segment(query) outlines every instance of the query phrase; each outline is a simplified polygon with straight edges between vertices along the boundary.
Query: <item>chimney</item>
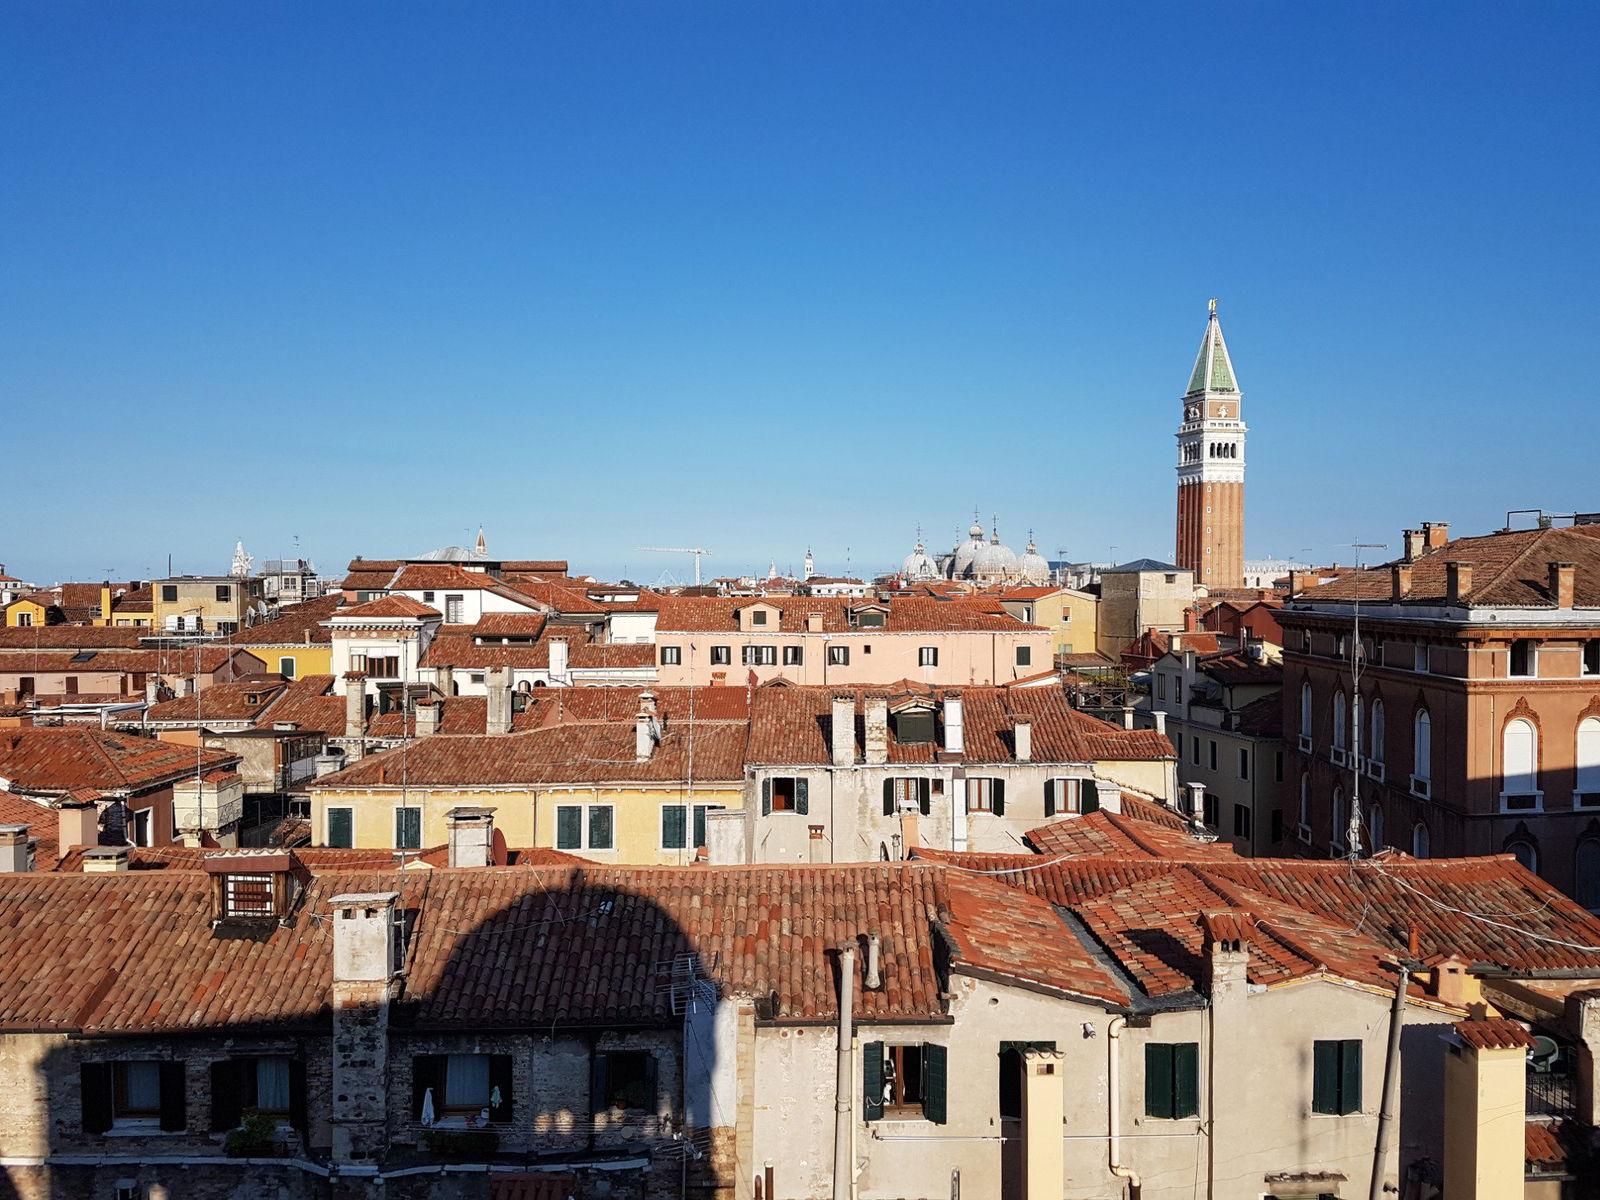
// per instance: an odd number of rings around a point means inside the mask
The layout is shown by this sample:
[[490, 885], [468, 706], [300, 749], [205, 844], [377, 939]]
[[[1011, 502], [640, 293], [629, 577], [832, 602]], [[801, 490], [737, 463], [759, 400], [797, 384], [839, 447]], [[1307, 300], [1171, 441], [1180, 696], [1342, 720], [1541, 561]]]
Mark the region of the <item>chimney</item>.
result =
[[827, 852], [824, 840], [825, 827], [821, 825], [808, 825], [808, 859], [813, 864], [819, 864], [827, 861]]
[[493, 667], [486, 673], [487, 693], [486, 724], [485, 732], [490, 735], [503, 735], [509, 733], [512, 723], [511, 684], [511, 673], [508, 667]]
[[1444, 1097], [1443, 1194], [1453, 1200], [1488, 1200], [1525, 1194], [1527, 1102], [1529, 1078], [1527, 1056], [1534, 1043], [1528, 1031], [1515, 1021], [1500, 1018], [1459, 1021], [1454, 1027], [1455, 1038], [1448, 1040], [1444, 1068]]
[[398, 891], [369, 893], [344, 893], [332, 897], [333, 973], [332, 993], [331, 1086], [332, 1159], [339, 1164], [377, 1162], [387, 1148], [387, 1099], [388, 1009], [391, 981], [398, 968], [396, 926]]
[[1413, 569], [1409, 564], [1396, 563], [1391, 566], [1391, 601], [1401, 601], [1410, 595], [1413, 583]]
[[454, 669], [452, 665], [443, 665], [435, 668], [434, 673], [435, 686], [441, 696], [450, 697], [456, 694], [454, 682]]
[[1032, 724], [1031, 719], [1021, 718], [1016, 718], [1013, 724], [1014, 754], [1017, 762], [1028, 762], [1032, 760], [1032, 746], [1031, 742]]
[[865, 700], [865, 747], [864, 760], [867, 765], [881, 765], [887, 762], [888, 750], [888, 702], [885, 696], [868, 696]]
[[570, 644], [566, 638], [552, 638], [548, 644], [548, 673], [551, 679], [564, 680], [568, 677], [569, 667]]
[[1467, 601], [1471, 594], [1473, 569], [1470, 563], [1459, 561], [1450, 561], [1445, 563], [1446, 571], [1447, 603], [1454, 605], [1461, 604]]
[[881, 964], [881, 944], [879, 936], [875, 933], [868, 936], [867, 942], [866, 972], [864, 985], [867, 990], [878, 990], [882, 987]]
[[470, 807], [455, 807], [447, 812], [448, 862], [449, 867], [482, 867], [491, 865], [494, 827], [494, 812], [492, 808]]
[[1165, 736], [1166, 732], [1167, 713], [1163, 710], [1152, 710], [1155, 731]]
[[748, 815], [742, 810], [713, 810], [706, 812], [707, 862], [713, 865], [731, 865], [743, 863], [748, 860], [746, 835], [749, 823]]
[[344, 767], [344, 756], [336, 751], [329, 750], [316, 756], [314, 760], [315, 777], [320, 778], [338, 771]]
[[400, 893], [391, 892], [345, 893], [333, 897], [333, 976], [335, 983], [352, 982], [387, 982], [396, 972], [395, 908]]
[[805, 619], [807, 632], [815, 633], [819, 633], [823, 631], [823, 614], [819, 612], [808, 612]]
[[920, 810], [912, 805], [900, 813], [899, 818], [901, 828], [902, 858], [909, 858], [912, 851], [920, 846], [919, 829]]
[[145, 698], [147, 706], [153, 706], [159, 702], [160, 696], [160, 685], [159, 678], [153, 674], [146, 677], [145, 686]]
[[636, 738], [635, 747], [636, 761], [641, 763], [649, 761], [659, 740], [659, 730], [655, 718], [643, 704], [643, 696], [641, 696], [641, 706], [635, 717], [635, 730]]
[[1191, 675], [1196, 671], [1197, 655], [1193, 649], [1185, 648], [1182, 652], [1182, 656], [1183, 670], [1185, 675]]
[[1548, 566], [1549, 590], [1556, 608], [1569, 609], [1574, 606], [1575, 596], [1575, 564], [1568, 562], [1550, 562]]
[[437, 700], [425, 698], [418, 701], [415, 709], [414, 732], [417, 738], [430, 736], [438, 732], [441, 716], [442, 706]]
[[1432, 551], [1444, 547], [1449, 541], [1449, 532], [1450, 526], [1448, 522], [1423, 522], [1423, 531], [1426, 549]]
[[1246, 913], [1233, 911], [1202, 914], [1201, 921], [1207, 953], [1206, 969], [1208, 990], [1214, 1012], [1218, 1007], [1234, 1001], [1241, 1002], [1247, 998], [1247, 980], [1253, 922]]
[[111, 625], [112, 621], [113, 596], [109, 581], [103, 581], [100, 590], [99, 613], [101, 625]]
[[1122, 721], [1122, 726], [1124, 730], [1132, 730], [1134, 727], [1134, 707], [1130, 704], [1124, 704], [1121, 709]]
[[1184, 607], [1183, 614], [1183, 632], [1193, 632], [1197, 630], [1199, 625], [1198, 615], [1192, 606]]
[[946, 693], [943, 705], [944, 750], [951, 754], [964, 754], [963, 701], [959, 692]]
[[1186, 800], [1186, 809], [1185, 814], [1193, 825], [1197, 826], [1203, 823], [1205, 785], [1200, 782], [1192, 782], [1184, 785]]
[[1295, 570], [1291, 569], [1289, 573], [1289, 592], [1291, 596], [1297, 595], [1315, 583], [1316, 577], [1315, 572]]
[[1122, 789], [1120, 785], [1102, 780], [1096, 780], [1096, 791], [1100, 810], [1120, 814], [1122, 810], [1121, 802], [1122, 796]]
[[70, 850], [77, 847], [98, 845], [99, 829], [97, 805], [92, 801], [63, 800], [58, 807], [58, 853], [64, 856]]
[[1422, 556], [1426, 547], [1426, 541], [1422, 529], [1409, 528], [1402, 531], [1403, 550], [1402, 561], [1408, 564], [1414, 562]]
[[835, 693], [831, 699], [830, 736], [832, 764], [837, 767], [852, 766], [855, 760], [855, 699], [852, 693]]
[[345, 738], [360, 738], [364, 732], [366, 711], [365, 672], [353, 671], [345, 673]]
[[24, 873], [33, 870], [35, 846], [29, 835], [28, 825], [6, 824], [0, 826], [0, 873]]
[[1019, 1159], [1021, 1187], [1017, 1194], [1022, 1200], [1048, 1200], [1061, 1194], [1065, 1174], [1066, 1154], [1062, 1131], [1065, 1120], [1066, 1052], [1053, 1049], [1028, 1049], [1022, 1053], [1021, 1118], [1016, 1135], [1021, 1144]]
[[129, 848], [125, 846], [101, 846], [95, 845], [84, 849], [82, 856], [82, 873], [87, 874], [114, 873], [126, 873], [129, 868]]

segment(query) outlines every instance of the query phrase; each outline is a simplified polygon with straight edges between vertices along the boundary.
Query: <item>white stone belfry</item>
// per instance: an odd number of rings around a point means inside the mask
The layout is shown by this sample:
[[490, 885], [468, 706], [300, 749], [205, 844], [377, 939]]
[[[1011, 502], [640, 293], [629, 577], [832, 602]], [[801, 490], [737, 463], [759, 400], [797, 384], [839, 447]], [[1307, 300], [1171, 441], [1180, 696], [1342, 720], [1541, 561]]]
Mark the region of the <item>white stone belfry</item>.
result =
[[230, 572], [233, 576], [241, 578], [248, 577], [253, 566], [254, 558], [246, 552], [241, 539], [237, 541], [233, 554]]

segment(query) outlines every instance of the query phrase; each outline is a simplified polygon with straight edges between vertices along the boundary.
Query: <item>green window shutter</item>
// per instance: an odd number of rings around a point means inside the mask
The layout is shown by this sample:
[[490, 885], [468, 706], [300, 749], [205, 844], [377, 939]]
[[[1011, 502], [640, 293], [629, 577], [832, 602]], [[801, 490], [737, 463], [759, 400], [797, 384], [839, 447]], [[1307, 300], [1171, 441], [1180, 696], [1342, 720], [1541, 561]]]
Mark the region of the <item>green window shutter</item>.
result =
[[770, 815], [772, 811], [772, 782], [769, 778], [763, 780], [761, 786], [761, 812], [763, 816]]
[[1145, 1110], [1147, 1116], [1155, 1118], [1171, 1118], [1173, 1114], [1173, 1063], [1172, 1048], [1170, 1044], [1148, 1043], [1145, 1048]]
[[893, 816], [895, 811], [894, 796], [894, 779], [886, 778], [883, 782], [883, 812], [885, 816]]
[[996, 778], [991, 782], [991, 805], [993, 813], [998, 816], [1003, 816], [1005, 812], [1005, 780]]
[[1187, 1042], [1173, 1044], [1173, 1116], [1177, 1118], [1198, 1116], [1198, 1043]]
[[923, 1109], [925, 1118], [936, 1124], [945, 1124], [947, 1119], [948, 1055], [947, 1047], [936, 1044], [925, 1044], [923, 1048]]
[[1097, 784], [1093, 779], [1081, 781], [1080, 790], [1080, 814], [1087, 814], [1098, 810], [1100, 806], [1098, 796]]
[[863, 1045], [863, 1119], [870, 1121], [883, 1119], [884, 1111], [884, 1044], [880, 1042], [870, 1042]]
[[921, 814], [925, 816], [930, 814], [931, 808], [931, 785], [929, 779], [925, 778], [919, 780], [919, 801]]
[[327, 812], [327, 845], [336, 848], [351, 848], [353, 844], [353, 810], [346, 808], [329, 808]]
[[113, 1118], [113, 1064], [106, 1062], [87, 1062], [80, 1065], [80, 1094], [83, 1131], [89, 1133], [100, 1133], [110, 1129]]
[[1346, 1040], [1341, 1043], [1340, 1098], [1339, 1112], [1344, 1113], [1358, 1112], [1361, 1108], [1362, 1074], [1362, 1042], [1358, 1040]]
[[1322, 1114], [1335, 1114], [1339, 1112], [1338, 1096], [1340, 1069], [1339, 1042], [1318, 1040], [1314, 1044], [1313, 1066], [1314, 1070], [1313, 1091], [1313, 1111]]
[[1056, 805], [1056, 781], [1052, 779], [1046, 779], [1044, 787], [1044, 814], [1047, 818], [1055, 815]]
[[562, 806], [557, 808], [557, 849], [581, 849], [582, 835], [582, 809], [575, 806]]
[[803, 815], [809, 813], [808, 787], [808, 779], [800, 776], [796, 779], [795, 804], [795, 812]]
[[417, 808], [404, 807], [396, 809], [396, 847], [410, 849], [421, 848], [421, 811]]
[[662, 846], [666, 849], [684, 849], [686, 842], [686, 813], [683, 805], [664, 805], [661, 810], [662, 828]]
[[589, 848], [594, 849], [613, 849], [612, 812], [609, 806], [597, 805], [589, 808]]

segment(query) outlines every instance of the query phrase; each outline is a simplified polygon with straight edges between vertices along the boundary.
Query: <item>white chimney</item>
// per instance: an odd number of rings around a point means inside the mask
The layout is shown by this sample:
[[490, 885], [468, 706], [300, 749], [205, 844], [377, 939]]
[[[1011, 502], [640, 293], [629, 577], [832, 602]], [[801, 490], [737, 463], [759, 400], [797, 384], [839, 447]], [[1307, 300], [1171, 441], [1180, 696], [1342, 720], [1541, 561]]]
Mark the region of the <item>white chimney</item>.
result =
[[853, 765], [855, 758], [855, 699], [852, 693], [836, 693], [831, 699], [830, 722], [830, 735], [831, 757], [834, 766], [841, 767]]
[[34, 845], [29, 836], [28, 825], [7, 824], [0, 826], [0, 873], [26, 873], [34, 868]]
[[867, 940], [867, 952], [865, 986], [866, 990], [878, 990], [882, 987], [881, 966], [881, 948], [879, 934], [870, 934]]
[[126, 846], [96, 846], [85, 849], [82, 856], [82, 873], [87, 874], [110, 873], [125, 873], [129, 866], [129, 852]]
[[430, 736], [438, 732], [443, 707], [437, 701], [423, 700], [417, 703], [415, 710], [414, 728], [415, 736], [419, 738]]
[[646, 705], [645, 700], [651, 694], [645, 693], [640, 696], [640, 708], [635, 717], [636, 748], [636, 762], [645, 762], [649, 760], [660, 739], [660, 732], [656, 717], [652, 711], [653, 705]]
[[950, 693], [945, 696], [943, 707], [944, 729], [944, 750], [949, 753], [960, 754], [964, 752], [963, 705], [960, 693]]
[[345, 893], [333, 897], [334, 982], [385, 982], [394, 975], [397, 966], [394, 927], [395, 905], [399, 898], [398, 891], [367, 893]]
[[563, 638], [553, 638], [549, 641], [548, 654], [548, 673], [551, 678], [557, 680], [565, 680], [569, 672], [569, 657], [570, 647], [568, 641]]
[[1096, 791], [1100, 810], [1120, 814], [1122, 811], [1121, 803], [1122, 791], [1120, 785], [1101, 780], [1096, 782]]
[[1152, 714], [1155, 730], [1159, 733], [1165, 735], [1166, 729], [1167, 713], [1163, 710], [1152, 710]]
[[888, 754], [888, 699], [881, 696], [868, 696], [865, 701], [865, 747], [864, 760], [867, 765], [881, 765], [887, 762]]
[[448, 846], [448, 866], [453, 867], [483, 867], [491, 865], [494, 825], [494, 809], [462, 806], [450, 809], [447, 814]]
[[1015, 757], [1018, 762], [1029, 762], [1032, 758], [1032, 746], [1031, 742], [1032, 726], [1031, 720], [1025, 719], [1016, 719], [1013, 730]]
[[1185, 790], [1187, 798], [1187, 809], [1185, 815], [1189, 817], [1191, 823], [1199, 824], [1203, 821], [1205, 785], [1201, 782], [1192, 782], [1185, 785]]
[[493, 667], [486, 674], [487, 696], [486, 719], [486, 733], [490, 735], [503, 735], [509, 733], [512, 725], [511, 674], [509, 667]]

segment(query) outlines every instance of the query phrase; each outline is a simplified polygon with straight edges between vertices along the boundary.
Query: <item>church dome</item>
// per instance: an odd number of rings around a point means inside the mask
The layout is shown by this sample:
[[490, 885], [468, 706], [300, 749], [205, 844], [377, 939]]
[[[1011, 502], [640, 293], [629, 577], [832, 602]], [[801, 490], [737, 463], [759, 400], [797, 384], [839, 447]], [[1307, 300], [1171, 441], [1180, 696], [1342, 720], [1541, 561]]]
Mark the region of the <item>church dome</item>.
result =
[[951, 578], [968, 578], [976, 557], [986, 549], [986, 544], [982, 539], [983, 529], [976, 519], [968, 531], [968, 538], [954, 548], [951, 566]]
[[927, 555], [923, 541], [919, 538], [915, 545], [914, 551], [902, 561], [902, 576], [909, 581], [921, 581], [935, 579], [939, 574], [937, 566], [931, 557]]
[[1015, 576], [1018, 568], [1017, 558], [1014, 552], [999, 542], [997, 529], [988, 543], [982, 544], [972, 561], [971, 572], [975, 577], [998, 578], [1010, 578]]
[[1033, 585], [1046, 585], [1050, 582], [1051, 570], [1046, 559], [1038, 553], [1035, 542], [1030, 538], [1024, 553], [1018, 561], [1017, 566], [1018, 575], [1023, 582]]

